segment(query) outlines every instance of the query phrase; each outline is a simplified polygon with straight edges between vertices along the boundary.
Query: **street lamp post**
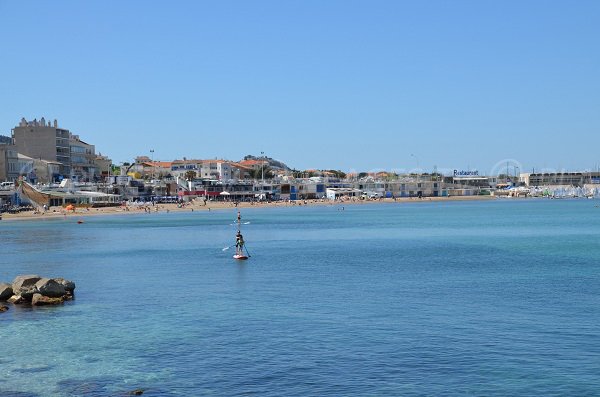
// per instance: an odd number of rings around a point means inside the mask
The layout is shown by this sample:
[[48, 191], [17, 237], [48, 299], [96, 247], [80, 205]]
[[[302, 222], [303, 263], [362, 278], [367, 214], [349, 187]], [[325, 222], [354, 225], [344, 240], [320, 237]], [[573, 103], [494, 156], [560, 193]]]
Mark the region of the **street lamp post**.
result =
[[154, 170], [155, 166], [154, 161], [153, 155], [154, 157], [154, 149], [150, 149], [151, 157], [152, 168], [151, 177], [152, 181], [154, 178]]
[[264, 189], [264, 152], [261, 151], [261, 160], [262, 158], [261, 165], [261, 182]]
[[417, 187], [416, 185], [417, 192], [417, 196], [419, 191], [420, 175], [419, 158], [414, 154], [410, 153], [412, 154], [410, 155], [416, 159], [417, 167]]

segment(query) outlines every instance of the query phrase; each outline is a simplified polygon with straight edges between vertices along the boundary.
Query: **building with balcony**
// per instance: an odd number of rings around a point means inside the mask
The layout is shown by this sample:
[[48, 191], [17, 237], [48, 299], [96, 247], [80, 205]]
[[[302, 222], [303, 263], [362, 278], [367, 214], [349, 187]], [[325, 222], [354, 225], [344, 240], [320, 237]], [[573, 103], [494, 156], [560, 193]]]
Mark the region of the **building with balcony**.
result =
[[79, 135], [74, 135], [72, 133], [69, 139], [70, 159], [71, 168], [70, 177], [82, 181], [94, 181], [97, 176], [95, 146], [85, 142], [80, 139]]
[[18, 160], [18, 154], [17, 149], [13, 142], [12, 138], [5, 136], [0, 136], [0, 182], [7, 181], [14, 181], [19, 177]]
[[110, 174], [110, 169], [112, 165], [112, 160], [106, 156], [100, 153], [94, 158], [94, 163], [97, 173], [104, 178], [108, 177]]
[[582, 187], [587, 184], [600, 184], [600, 172], [551, 172], [547, 173], [521, 173], [518, 180], [528, 186], [551, 186], [558, 185]]
[[61, 164], [60, 173], [67, 177], [71, 175], [71, 156], [70, 141], [71, 133], [65, 129], [59, 128], [57, 120], [47, 123], [43, 117], [39, 121], [35, 119], [32, 121], [28, 121], [22, 118], [18, 126], [12, 129], [12, 134], [18, 153], [34, 158], [58, 162]]
[[68, 130], [59, 127], [56, 119], [52, 122], [46, 120], [42, 117], [39, 121], [35, 118], [32, 122], [22, 118], [18, 126], [12, 129], [12, 138], [19, 153], [37, 160], [43, 160], [54, 163], [60, 163], [59, 178], [73, 178], [85, 181], [96, 181], [99, 172], [96, 162], [95, 146], [84, 141], [77, 135], [73, 134]]
[[186, 173], [193, 170], [196, 174], [196, 178], [201, 179], [221, 180], [226, 181], [231, 180], [246, 179], [249, 175], [250, 168], [228, 160], [202, 160], [185, 159], [181, 160], [173, 160], [171, 167], [171, 174], [176, 177], [184, 178]]

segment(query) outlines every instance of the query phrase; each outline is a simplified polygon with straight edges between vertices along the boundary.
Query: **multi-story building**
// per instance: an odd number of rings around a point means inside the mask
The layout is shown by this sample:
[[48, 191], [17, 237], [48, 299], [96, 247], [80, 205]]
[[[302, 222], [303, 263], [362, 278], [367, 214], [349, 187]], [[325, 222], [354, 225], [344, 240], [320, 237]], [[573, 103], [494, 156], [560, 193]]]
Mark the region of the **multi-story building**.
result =
[[186, 172], [191, 171], [196, 172], [196, 178], [203, 179], [221, 180], [224, 181], [240, 179], [244, 179], [248, 177], [248, 172], [250, 168], [244, 166], [227, 160], [201, 160], [186, 159], [182, 160], [176, 160], [172, 162], [171, 169], [172, 176], [184, 177]]
[[71, 170], [70, 177], [85, 181], [93, 181], [97, 175], [97, 171], [95, 162], [96, 158], [95, 149], [94, 145], [89, 144], [81, 140], [79, 136], [71, 134], [69, 141], [70, 152]]
[[71, 175], [71, 167], [70, 132], [65, 129], [59, 128], [57, 120], [52, 123], [46, 122], [43, 116], [39, 122], [36, 118], [32, 121], [28, 121], [22, 118], [18, 126], [12, 129], [15, 144], [19, 153], [23, 154], [32, 158], [54, 161], [61, 163], [60, 173], [67, 177]]
[[586, 184], [600, 184], [600, 172], [552, 172], [550, 173], [521, 173], [519, 179], [522, 182], [527, 186], [542, 186], [561, 185], [582, 187]]
[[106, 156], [105, 156], [100, 153], [95, 157], [94, 162], [96, 170], [100, 176], [104, 177], [108, 177], [110, 174], [110, 169], [112, 165], [112, 160]]
[[85, 142], [77, 135], [72, 134], [69, 130], [58, 127], [58, 123], [56, 119], [51, 123], [42, 117], [39, 121], [35, 118], [32, 122], [22, 118], [18, 126], [12, 129], [12, 137], [19, 153], [32, 158], [60, 163], [60, 176], [68, 178], [75, 178], [91, 182], [97, 178], [98, 170], [96, 163], [95, 146]]
[[30, 182], [36, 182], [36, 179], [34, 171], [34, 159], [28, 156], [18, 153], [18, 162], [19, 176]]
[[61, 163], [55, 161], [51, 161], [39, 159], [34, 159], [33, 170], [37, 183], [47, 183], [58, 182], [60, 178], [60, 171]]
[[0, 182], [5, 181], [13, 181], [17, 179], [19, 175], [18, 162], [18, 158], [16, 146], [13, 143], [12, 138], [4, 136], [0, 136]]

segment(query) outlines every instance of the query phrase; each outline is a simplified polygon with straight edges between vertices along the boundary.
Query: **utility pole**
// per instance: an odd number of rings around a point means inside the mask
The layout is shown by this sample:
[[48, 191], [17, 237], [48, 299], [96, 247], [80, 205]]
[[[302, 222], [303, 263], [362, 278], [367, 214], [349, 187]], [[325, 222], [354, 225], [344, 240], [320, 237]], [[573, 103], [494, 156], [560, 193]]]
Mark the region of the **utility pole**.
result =
[[154, 178], [154, 170], [155, 166], [154, 161], [154, 149], [150, 149], [151, 157], [152, 169], [151, 176], [151, 180], [155, 179]]
[[264, 186], [264, 153], [265, 152], [261, 151], [261, 160], [262, 158], [261, 165], [261, 177], [262, 183]]
[[109, 183], [110, 179], [111, 168], [112, 166], [111, 162], [109, 162], [108, 167], [108, 176], [106, 182]]

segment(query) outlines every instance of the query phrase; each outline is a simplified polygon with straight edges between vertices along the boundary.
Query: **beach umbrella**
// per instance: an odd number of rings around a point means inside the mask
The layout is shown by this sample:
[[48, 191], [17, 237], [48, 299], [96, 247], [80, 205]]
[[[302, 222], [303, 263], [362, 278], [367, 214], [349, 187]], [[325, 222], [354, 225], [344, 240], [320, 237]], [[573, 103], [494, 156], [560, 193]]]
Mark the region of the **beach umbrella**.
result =
[[229, 192], [224, 191], [220, 193], [220, 195], [227, 196], [231, 195], [230, 194]]

